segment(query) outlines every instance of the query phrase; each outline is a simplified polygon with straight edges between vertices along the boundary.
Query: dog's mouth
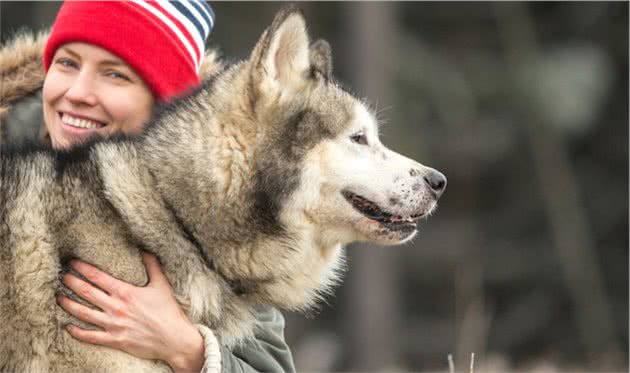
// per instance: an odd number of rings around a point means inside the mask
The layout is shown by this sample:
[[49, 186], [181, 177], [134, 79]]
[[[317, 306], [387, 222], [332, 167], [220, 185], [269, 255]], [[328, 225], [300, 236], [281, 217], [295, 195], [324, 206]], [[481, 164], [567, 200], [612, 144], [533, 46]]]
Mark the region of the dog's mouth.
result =
[[363, 197], [348, 191], [341, 191], [344, 197], [355, 209], [366, 217], [379, 223], [390, 230], [401, 230], [416, 229], [416, 221], [424, 216], [424, 213], [406, 216], [394, 215], [382, 210], [377, 204]]

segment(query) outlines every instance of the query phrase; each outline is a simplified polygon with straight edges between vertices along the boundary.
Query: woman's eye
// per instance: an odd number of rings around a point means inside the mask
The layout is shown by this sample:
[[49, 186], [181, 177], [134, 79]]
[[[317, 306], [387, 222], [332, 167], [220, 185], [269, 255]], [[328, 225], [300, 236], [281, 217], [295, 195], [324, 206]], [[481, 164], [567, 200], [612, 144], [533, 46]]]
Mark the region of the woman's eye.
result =
[[367, 138], [363, 133], [356, 133], [350, 137], [352, 141], [358, 144], [363, 145], [368, 145]]
[[111, 71], [107, 73], [107, 75], [115, 79], [120, 79], [128, 81], [130, 81], [130, 79], [125, 75], [119, 72], [115, 71]]
[[61, 58], [56, 61], [56, 64], [66, 68], [75, 68], [79, 66], [73, 61], [69, 59], [63, 58]]

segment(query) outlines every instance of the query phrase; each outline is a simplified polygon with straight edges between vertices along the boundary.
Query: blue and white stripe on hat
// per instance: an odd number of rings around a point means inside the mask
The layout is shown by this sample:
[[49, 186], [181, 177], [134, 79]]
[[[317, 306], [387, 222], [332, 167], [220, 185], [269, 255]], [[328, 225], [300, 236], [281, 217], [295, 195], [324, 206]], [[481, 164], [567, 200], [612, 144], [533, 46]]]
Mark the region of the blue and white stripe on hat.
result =
[[214, 13], [209, 5], [204, 0], [155, 0], [151, 1], [139, 0], [131, 0], [135, 3], [139, 5], [149, 12], [169, 28], [188, 52], [196, 69], [198, 72], [205, 52], [205, 42], [214, 25]]

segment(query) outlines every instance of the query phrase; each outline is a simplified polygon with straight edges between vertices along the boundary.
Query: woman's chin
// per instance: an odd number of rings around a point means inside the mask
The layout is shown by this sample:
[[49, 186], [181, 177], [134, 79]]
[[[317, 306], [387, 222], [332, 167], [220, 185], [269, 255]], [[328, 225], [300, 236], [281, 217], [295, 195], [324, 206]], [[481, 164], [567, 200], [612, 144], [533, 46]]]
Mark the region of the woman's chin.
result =
[[60, 133], [57, 134], [57, 136], [51, 136], [52, 144], [54, 148], [59, 149], [67, 149], [79, 144], [84, 143], [94, 137], [98, 135], [98, 129], [94, 129], [80, 128], [67, 125], [63, 123]]

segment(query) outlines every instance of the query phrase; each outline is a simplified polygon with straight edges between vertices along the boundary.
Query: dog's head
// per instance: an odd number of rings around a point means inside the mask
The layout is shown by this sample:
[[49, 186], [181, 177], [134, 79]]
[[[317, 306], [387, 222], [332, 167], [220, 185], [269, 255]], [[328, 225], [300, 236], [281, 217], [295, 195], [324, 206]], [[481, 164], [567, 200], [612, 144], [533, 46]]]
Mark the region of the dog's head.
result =
[[257, 168], [258, 199], [279, 218], [283, 226], [296, 226], [297, 222], [307, 222], [319, 228], [319, 234], [332, 242], [346, 243], [359, 240], [390, 244], [400, 243], [413, 237], [417, 230], [416, 221], [432, 213], [446, 185], [446, 178], [437, 171], [387, 149], [379, 140], [377, 122], [374, 115], [364, 103], [333, 82], [331, 55], [329, 44], [322, 40], [310, 44], [303, 15], [296, 9], [287, 9], [279, 14], [257, 44], [250, 60], [251, 85], [250, 98], [251, 108], [259, 124], [266, 128]]
[[[170, 132], [185, 139], [185, 147], [176, 152], [169, 148], [169, 154], [183, 154], [196, 172], [180, 172], [183, 162], [165, 157], [157, 163], [162, 171], [167, 163], [172, 174], [184, 174], [178, 178], [168, 177], [172, 207], [185, 212], [179, 217], [191, 226], [217, 271], [252, 297], [252, 302], [268, 303], [287, 308], [302, 308], [311, 304], [336, 281], [343, 255], [340, 246], [355, 241], [395, 244], [410, 240], [417, 232], [416, 221], [432, 212], [446, 185], [446, 178], [440, 173], [388, 149], [379, 141], [377, 120], [366, 104], [339, 86], [333, 79], [330, 45], [322, 40], [310, 43], [301, 11], [288, 7], [279, 13], [253, 49], [249, 59], [218, 71], [194, 94], [178, 104], [187, 110], [171, 110], [162, 119], [168, 126], [155, 125], [155, 135], [172, 147]], [[190, 187], [199, 193], [180, 193]]]
[[329, 44], [322, 40], [310, 44], [303, 15], [296, 9], [287, 9], [279, 14], [257, 44], [249, 61], [251, 77], [250, 105], [259, 125], [265, 126], [264, 144], [258, 158], [258, 197], [279, 216], [283, 225], [291, 227], [301, 224], [317, 226], [320, 234], [326, 241], [344, 243], [360, 240], [389, 244], [402, 243], [416, 234], [416, 221], [432, 213], [446, 185], [446, 178], [437, 171], [387, 149], [379, 140], [376, 117], [365, 104], [333, 82], [331, 55]]

